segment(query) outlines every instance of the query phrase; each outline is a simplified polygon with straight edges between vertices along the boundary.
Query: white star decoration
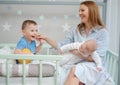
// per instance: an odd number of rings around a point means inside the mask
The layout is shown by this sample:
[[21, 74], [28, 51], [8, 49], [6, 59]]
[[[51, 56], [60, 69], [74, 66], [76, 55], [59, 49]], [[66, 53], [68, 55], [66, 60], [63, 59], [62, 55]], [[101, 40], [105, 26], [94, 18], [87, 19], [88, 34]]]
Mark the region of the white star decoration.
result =
[[70, 27], [71, 26], [67, 24], [69, 23], [65, 23], [63, 26], [62, 24], [63, 32], [68, 32]]
[[9, 31], [11, 26], [12, 25], [10, 25], [6, 22], [3, 26], [3, 31]]

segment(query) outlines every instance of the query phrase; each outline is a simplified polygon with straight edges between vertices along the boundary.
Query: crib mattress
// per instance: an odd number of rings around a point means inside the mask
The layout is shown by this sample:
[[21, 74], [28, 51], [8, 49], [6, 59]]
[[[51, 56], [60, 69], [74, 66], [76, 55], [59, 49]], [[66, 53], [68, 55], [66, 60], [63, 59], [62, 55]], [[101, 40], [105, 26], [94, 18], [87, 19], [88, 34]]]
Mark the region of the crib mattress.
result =
[[[26, 76], [33, 77], [38, 77], [39, 75], [39, 64], [27, 64], [25, 65], [26, 71]], [[16, 77], [23, 76], [23, 65], [21, 64], [9, 64], [10, 68], [9, 70], [10, 74], [10, 76], [15, 76]], [[43, 67], [42, 70], [42, 76], [45, 77], [49, 77], [54, 76], [55, 70], [54, 66], [49, 64], [43, 64], [42, 67]], [[0, 76], [6, 76], [6, 72], [7, 68], [6, 70], [6, 64], [4, 63], [0, 63]]]

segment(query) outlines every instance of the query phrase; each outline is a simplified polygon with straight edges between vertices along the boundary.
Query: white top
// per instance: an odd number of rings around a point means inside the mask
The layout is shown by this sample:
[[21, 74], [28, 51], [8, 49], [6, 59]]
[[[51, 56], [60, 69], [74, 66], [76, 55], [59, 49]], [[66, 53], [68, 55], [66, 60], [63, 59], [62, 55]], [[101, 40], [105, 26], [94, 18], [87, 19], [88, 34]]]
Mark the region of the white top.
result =
[[[65, 45], [60, 48], [63, 53], [69, 52], [69, 50], [73, 50], [76, 49], [79, 50], [79, 48], [84, 42], [80, 43], [80, 42], [70, 43], [70, 44]], [[97, 67], [102, 67], [102, 62], [101, 62], [101, 59], [100, 56], [97, 54], [97, 52], [95, 51], [91, 54], [91, 56], [97, 65]], [[83, 57], [87, 57], [83, 55]], [[88, 56], [87, 56], [88, 57]], [[80, 57], [79, 58], [80, 58]]]

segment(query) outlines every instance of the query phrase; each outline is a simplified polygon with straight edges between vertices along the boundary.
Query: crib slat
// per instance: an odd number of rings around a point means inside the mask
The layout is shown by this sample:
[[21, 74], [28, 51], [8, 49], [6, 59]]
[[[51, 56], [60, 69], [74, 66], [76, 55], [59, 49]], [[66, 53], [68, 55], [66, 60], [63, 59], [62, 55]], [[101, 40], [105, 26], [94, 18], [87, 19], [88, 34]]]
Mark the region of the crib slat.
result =
[[59, 74], [59, 61], [56, 61], [56, 84], [54, 85], [59, 85], [59, 77], [60, 79]]
[[23, 81], [22, 85], [25, 85], [26, 83], [25, 78], [26, 80], [26, 70], [25, 65], [26, 67], [25, 60], [23, 60], [23, 71], [22, 69], [23, 73]]
[[[116, 69], [116, 65], [115, 67], [116, 63], [115, 64], [116, 60], [114, 58], [112, 66], [113, 68], [110, 69]], [[114, 75], [115, 71], [116, 70], [112, 70], [112, 72], [111, 73], [113, 78], [115, 78], [115, 73]]]
[[112, 68], [109, 68], [110, 73], [112, 74], [112, 70], [114, 67], [113, 66], [113, 62], [114, 58], [113, 60], [112, 55], [108, 56], [110, 57], [109, 64], [111, 65], [108, 65]]
[[7, 74], [6, 78], [7, 76], [6, 81], [6, 85], [9, 85], [9, 83], [10, 77], [9, 79], [10, 75], [9, 68], [10, 70], [9, 63], [9, 59], [7, 59], [6, 64], [6, 74]]
[[39, 85], [42, 85], [42, 61], [40, 59], [39, 64], [39, 83], [38, 81]]

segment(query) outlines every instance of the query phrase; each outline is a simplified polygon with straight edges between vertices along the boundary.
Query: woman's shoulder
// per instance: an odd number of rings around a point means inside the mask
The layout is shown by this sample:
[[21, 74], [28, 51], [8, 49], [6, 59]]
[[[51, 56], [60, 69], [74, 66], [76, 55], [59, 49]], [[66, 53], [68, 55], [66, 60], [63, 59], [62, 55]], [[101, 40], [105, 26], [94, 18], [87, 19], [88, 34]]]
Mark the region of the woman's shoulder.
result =
[[72, 26], [69, 31], [69, 32], [74, 33], [78, 32], [77, 26]]
[[103, 33], [107, 33], [109, 31], [104, 27], [100, 26], [96, 26], [97, 33], [98, 32]]

